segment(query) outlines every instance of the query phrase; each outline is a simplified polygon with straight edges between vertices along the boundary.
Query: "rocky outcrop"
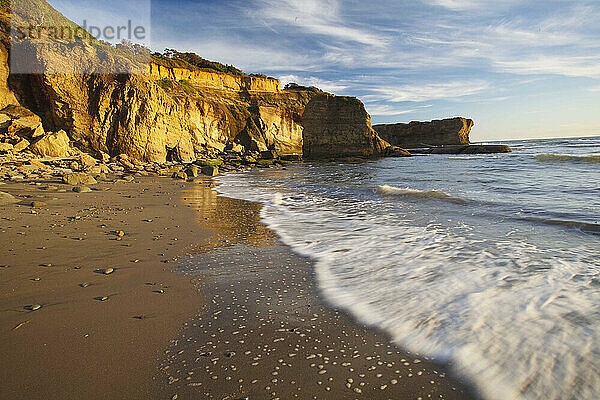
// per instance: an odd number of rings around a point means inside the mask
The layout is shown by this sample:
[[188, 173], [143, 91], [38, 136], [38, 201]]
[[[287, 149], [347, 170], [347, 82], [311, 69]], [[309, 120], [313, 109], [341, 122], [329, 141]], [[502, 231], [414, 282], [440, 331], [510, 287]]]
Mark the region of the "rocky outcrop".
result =
[[42, 116], [48, 130], [57, 131], [62, 129], [68, 133], [75, 146], [92, 154], [107, 153], [114, 156], [123, 153], [140, 160], [161, 162], [166, 160], [193, 161], [201, 154], [210, 151], [222, 151], [228, 143], [238, 143], [250, 150], [260, 151], [271, 148], [283, 154], [302, 152], [302, 127], [299, 122], [304, 106], [308, 101], [307, 94], [292, 92], [271, 92], [225, 91], [174, 81], [169, 88], [164, 81], [158, 81], [142, 75], [33, 75], [22, 76], [15, 80], [15, 86], [25, 104]]
[[61, 157], [66, 157], [79, 153], [79, 151], [71, 147], [69, 138], [65, 131], [60, 131], [56, 133], [49, 132], [45, 133], [40, 117], [24, 107], [16, 105], [9, 105], [0, 111], [0, 152], [7, 152], [18, 153], [26, 150], [40, 156]]
[[425, 122], [420, 122], [414, 121], [407, 124], [405, 123], [376, 125], [372, 128], [385, 140], [391, 144], [409, 149], [448, 145], [452, 145], [469, 144], [469, 134], [474, 123], [471, 119], [457, 117], [455, 118]]
[[353, 157], [358, 156], [366, 157], [384, 155], [390, 144], [380, 138], [371, 126], [370, 117], [361, 101], [352, 97], [336, 96], [328, 94], [319, 94], [311, 99], [306, 107], [302, 118], [304, 127], [303, 138], [303, 157], [312, 159]]

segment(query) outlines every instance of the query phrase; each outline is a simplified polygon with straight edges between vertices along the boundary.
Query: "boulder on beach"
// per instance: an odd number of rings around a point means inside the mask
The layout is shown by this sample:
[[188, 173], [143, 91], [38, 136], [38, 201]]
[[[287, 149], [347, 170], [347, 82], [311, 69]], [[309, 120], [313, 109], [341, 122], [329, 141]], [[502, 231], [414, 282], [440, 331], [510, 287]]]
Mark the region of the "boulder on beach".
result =
[[44, 130], [42, 124], [41, 118], [26, 108], [18, 105], [9, 105], [0, 111], [0, 133], [19, 136], [30, 141], [36, 138], [44, 135]]
[[30, 143], [28, 140], [24, 139], [19, 139], [18, 142], [13, 145], [13, 151], [16, 152], [20, 152], [24, 150], [29, 147]]
[[8, 193], [0, 191], [0, 206], [4, 205], [13, 204], [14, 204], [20, 201], [12, 195]]
[[187, 169], [186, 167], [185, 174], [186, 174], [188, 178], [194, 178], [198, 176], [200, 172], [200, 168], [196, 165], [190, 165]]
[[9, 143], [3, 142], [5, 143], [0, 143], [0, 152], [3, 153], [10, 151], [12, 151], [14, 147], [11, 143]]
[[260, 159], [270, 160], [275, 159], [279, 158], [278, 157], [277, 153], [273, 150], [268, 150], [260, 152]]
[[71, 150], [69, 138], [64, 130], [60, 130], [59, 132], [53, 133], [49, 133], [43, 136], [29, 146], [29, 150], [33, 153], [40, 156], [61, 157], [69, 157]]
[[79, 160], [80, 164], [85, 168], [89, 168], [94, 166], [97, 164], [97, 160], [93, 157], [88, 154], [84, 153], [80, 155]]
[[219, 170], [217, 166], [206, 165], [208, 166], [203, 166], [201, 170], [202, 174], [204, 175], [213, 177], [218, 175], [219, 174]]
[[82, 172], [76, 172], [72, 173], [68, 173], [62, 177], [63, 183], [75, 186], [94, 184], [97, 183], [96, 179], [92, 176]]

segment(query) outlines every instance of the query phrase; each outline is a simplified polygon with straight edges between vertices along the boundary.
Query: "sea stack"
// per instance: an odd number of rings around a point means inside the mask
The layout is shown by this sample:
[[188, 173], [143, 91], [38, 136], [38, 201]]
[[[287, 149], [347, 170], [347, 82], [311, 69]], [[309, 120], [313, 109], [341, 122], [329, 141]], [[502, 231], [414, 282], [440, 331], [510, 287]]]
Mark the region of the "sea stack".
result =
[[386, 155], [392, 146], [380, 137], [371, 126], [371, 117], [366, 111], [363, 103], [355, 97], [337, 96], [330, 94], [324, 93], [313, 97], [304, 110], [302, 121], [304, 126], [303, 137], [303, 154], [306, 159], [325, 159], [351, 157], [366, 157]]
[[372, 126], [373, 128], [381, 137], [392, 145], [407, 148], [417, 148], [450, 145], [462, 145], [470, 143], [469, 136], [471, 130], [474, 125], [473, 120], [461, 117], [425, 122], [415, 121], [408, 123], [385, 124]]

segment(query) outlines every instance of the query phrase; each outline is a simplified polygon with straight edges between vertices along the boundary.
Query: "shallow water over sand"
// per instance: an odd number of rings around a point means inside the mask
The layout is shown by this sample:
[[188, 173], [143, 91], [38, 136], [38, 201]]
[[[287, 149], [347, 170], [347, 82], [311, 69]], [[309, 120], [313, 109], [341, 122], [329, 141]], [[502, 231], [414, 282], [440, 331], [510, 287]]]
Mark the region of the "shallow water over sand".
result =
[[253, 399], [329, 399], [364, 398], [376, 400], [411, 398], [475, 399], [469, 389], [446, 374], [443, 367], [412, 355], [390, 344], [385, 335], [357, 324], [344, 313], [329, 307], [318, 298], [315, 288], [314, 272], [311, 261], [294, 253], [259, 221], [260, 204], [221, 197], [201, 184], [184, 191], [183, 200], [197, 211], [199, 220], [216, 235], [200, 244], [197, 250], [180, 259], [179, 272], [191, 275], [206, 300], [202, 312], [187, 323], [167, 350], [160, 366], [167, 381], [163, 398], [194, 399], [238, 399], [247, 397]]
[[511, 142], [512, 154], [473, 156], [434, 156], [379, 160], [360, 163], [309, 163], [280, 170], [268, 170], [228, 175], [220, 178], [219, 191], [229, 196], [263, 202], [262, 219], [295, 250], [316, 260], [316, 271], [321, 291], [332, 304], [345, 308], [359, 320], [383, 329], [407, 349], [453, 363], [457, 371], [475, 382], [488, 399], [595, 399], [600, 397], [600, 314], [597, 309], [600, 299], [600, 164], [594, 162], [600, 153], [600, 138], [584, 138]]

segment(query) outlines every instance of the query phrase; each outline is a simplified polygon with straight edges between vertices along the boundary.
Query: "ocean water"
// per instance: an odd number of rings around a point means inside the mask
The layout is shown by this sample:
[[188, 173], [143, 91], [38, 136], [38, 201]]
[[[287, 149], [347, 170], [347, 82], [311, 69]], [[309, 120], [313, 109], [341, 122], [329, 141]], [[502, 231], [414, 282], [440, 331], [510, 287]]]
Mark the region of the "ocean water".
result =
[[364, 162], [307, 163], [280, 169], [269, 169], [230, 174], [219, 178], [218, 191], [226, 196], [262, 202], [262, 220], [298, 253], [313, 257], [321, 295], [333, 306], [343, 308], [362, 322], [386, 330], [397, 344], [419, 354], [450, 363], [457, 372], [476, 386], [486, 399], [600, 399], [600, 137], [505, 142], [513, 148], [513, 153], [493, 155], [439, 155], [381, 159]]

